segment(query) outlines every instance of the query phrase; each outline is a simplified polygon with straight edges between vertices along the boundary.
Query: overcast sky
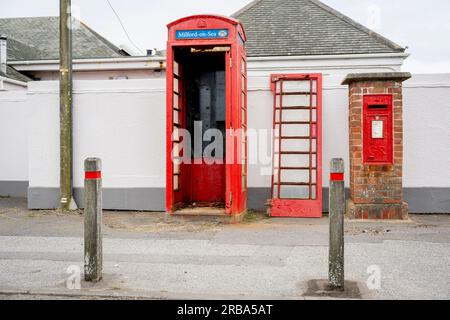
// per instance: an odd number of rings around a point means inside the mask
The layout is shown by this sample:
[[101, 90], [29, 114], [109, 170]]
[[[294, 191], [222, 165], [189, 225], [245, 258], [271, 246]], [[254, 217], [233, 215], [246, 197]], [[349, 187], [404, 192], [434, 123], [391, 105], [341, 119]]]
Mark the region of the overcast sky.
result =
[[[450, 1], [442, 0], [323, 0], [323, 2], [403, 46], [408, 46], [410, 55], [403, 70], [417, 73], [450, 72]], [[133, 41], [143, 50], [151, 48], [164, 48], [166, 39], [166, 24], [182, 16], [201, 13], [214, 13], [226, 15], [230, 15], [251, 1], [246, 0], [134, 0], [109, 0], [122, 19]], [[131, 46], [117, 19], [105, 0], [73, 0], [73, 5], [79, 9], [75, 13], [84, 22], [117, 45], [125, 44]], [[57, 16], [59, 12], [59, 0], [1, 0], [0, 17]]]

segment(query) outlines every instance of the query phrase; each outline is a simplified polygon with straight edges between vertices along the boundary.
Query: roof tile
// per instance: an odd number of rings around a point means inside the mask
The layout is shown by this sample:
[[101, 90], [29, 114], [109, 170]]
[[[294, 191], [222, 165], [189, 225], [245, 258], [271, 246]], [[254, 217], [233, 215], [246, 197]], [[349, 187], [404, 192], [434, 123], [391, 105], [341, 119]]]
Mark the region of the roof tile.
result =
[[248, 38], [247, 47], [248, 56], [289, 56], [357, 54], [405, 52], [403, 48], [318, 1], [314, 0], [257, 0], [233, 15], [243, 23]]
[[[54, 60], [59, 59], [59, 17], [33, 17], [31, 18], [12, 18], [0, 19], [0, 33], [10, 39], [13, 49], [7, 52], [12, 54], [8, 59], [12, 61], [23, 60]], [[98, 34], [83, 23], [80, 23], [80, 27], [73, 30], [73, 56], [78, 59], [89, 58], [109, 58], [122, 56], [120, 49]]]

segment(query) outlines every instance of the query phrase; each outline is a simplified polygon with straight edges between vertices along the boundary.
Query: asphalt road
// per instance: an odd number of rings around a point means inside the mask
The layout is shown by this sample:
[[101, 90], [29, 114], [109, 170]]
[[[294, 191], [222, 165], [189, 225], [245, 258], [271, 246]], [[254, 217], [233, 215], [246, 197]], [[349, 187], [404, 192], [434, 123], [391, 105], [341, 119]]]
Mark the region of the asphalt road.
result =
[[[239, 225], [224, 225], [213, 223], [165, 223], [161, 213], [104, 212], [104, 280], [97, 285], [81, 282], [81, 290], [68, 290], [67, 279], [77, 277], [77, 273], [67, 274], [68, 268], [83, 271], [83, 217], [79, 214], [62, 214], [52, 211], [27, 211], [21, 199], [0, 199], [0, 299], [235, 299], [317, 299], [311, 292], [312, 279], [327, 279], [328, 257], [328, 220], [292, 219], [267, 219], [260, 214]], [[367, 299], [450, 299], [450, 215], [430, 215], [426, 216], [412, 216], [409, 222], [346, 222], [345, 270], [346, 278], [357, 286], [360, 294], [348, 297]], [[379, 288], [376, 282], [379, 271]]]

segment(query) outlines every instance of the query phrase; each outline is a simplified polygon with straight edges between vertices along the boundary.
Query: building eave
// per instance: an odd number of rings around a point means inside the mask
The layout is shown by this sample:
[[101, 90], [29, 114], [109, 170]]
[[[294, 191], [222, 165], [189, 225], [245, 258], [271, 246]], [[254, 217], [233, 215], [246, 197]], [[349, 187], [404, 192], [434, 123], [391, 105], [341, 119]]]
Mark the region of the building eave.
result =
[[[136, 57], [89, 59], [75, 59], [73, 63], [74, 71], [95, 71], [118, 70], [153, 70], [166, 68], [166, 56], [159, 56], [157, 57]], [[323, 55], [293, 56], [274, 56], [248, 57], [249, 62], [301, 61], [310, 61], [314, 60], [318, 61], [335, 60], [349, 60], [353, 59], [357, 60], [368, 59], [399, 59], [404, 60], [409, 57], [409, 53], [398, 52], [400, 53], [384, 53], [362, 54]], [[31, 61], [12, 61], [8, 63], [19, 71], [25, 72], [48, 71], [59, 71], [59, 60], [33, 60]]]
[[348, 59], [357, 59], [380, 58], [399, 58], [404, 59], [408, 58], [410, 54], [408, 53], [398, 52], [400, 53], [384, 53], [362, 54], [353, 54], [331, 55], [319, 55], [297, 56], [276, 56], [248, 57], [248, 61], [281, 61], [304, 60], [325, 60]]
[[[73, 59], [73, 71], [93, 71], [116, 70], [138, 70], [147, 69], [151, 70], [160, 69], [165, 69], [165, 57], [120, 57], [116, 58], [105, 58], [83, 59]], [[59, 60], [32, 60], [30, 61], [10, 61], [9, 64], [19, 71], [59, 71]]]

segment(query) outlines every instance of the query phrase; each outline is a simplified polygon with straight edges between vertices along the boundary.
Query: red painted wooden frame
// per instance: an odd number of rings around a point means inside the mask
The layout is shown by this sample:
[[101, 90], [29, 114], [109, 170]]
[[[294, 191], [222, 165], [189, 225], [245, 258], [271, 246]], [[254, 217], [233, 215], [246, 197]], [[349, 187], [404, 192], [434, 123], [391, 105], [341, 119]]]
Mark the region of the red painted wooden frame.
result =
[[[321, 218], [323, 214], [322, 175], [322, 74], [275, 74], [271, 76], [271, 87], [274, 94], [274, 101], [273, 128], [276, 129], [277, 121], [276, 117], [277, 113], [277, 99], [280, 99], [280, 119], [278, 120], [279, 130], [279, 139], [273, 139], [273, 162], [272, 189], [269, 212], [272, 216], [277, 217], [316, 218]], [[283, 135], [280, 128], [283, 122], [282, 114], [283, 106], [283, 81], [309, 81], [310, 85], [310, 106], [287, 107], [292, 110], [299, 109], [306, 110], [310, 110], [310, 118], [309, 122], [310, 128], [310, 135], [309, 137], [310, 145], [308, 153], [310, 155], [309, 164], [309, 199], [282, 199], [280, 190], [282, 185], [281, 176], [281, 171], [284, 170], [281, 164], [282, 148]], [[278, 156], [279, 158], [278, 171], [278, 181], [274, 181], [275, 177], [275, 140], [279, 140]], [[316, 168], [312, 168], [312, 140], [316, 139]], [[316, 181], [315, 185], [316, 191], [316, 197], [312, 199], [312, 171], [316, 171]], [[316, 109], [316, 120], [314, 124], [312, 120], [312, 110]], [[313, 107], [312, 95], [316, 96], [316, 106]], [[274, 190], [276, 184], [278, 196], [274, 198]], [[280, 93], [277, 92], [277, 83], [280, 82]], [[317, 84], [313, 95], [313, 82]], [[297, 137], [300, 139], [305, 139], [305, 137]], [[294, 168], [286, 168], [286, 170], [290, 170]]]
[[[182, 47], [192, 47], [213, 46], [230, 47], [226, 54], [226, 127], [227, 131], [226, 144], [227, 161], [225, 166], [226, 184], [225, 198], [226, 212], [231, 215], [237, 215], [246, 210], [247, 198], [246, 186], [242, 185], [242, 176], [247, 173], [247, 164], [241, 164], [238, 160], [244, 151], [246, 155], [246, 150], [242, 150], [242, 135], [230, 135], [229, 132], [235, 132], [239, 129], [246, 128], [247, 119], [245, 114], [244, 119], [241, 110], [243, 100], [241, 94], [245, 90], [245, 109], [247, 92], [246, 77], [242, 77], [242, 69], [246, 70], [247, 59], [245, 49], [246, 35], [242, 25], [238, 20], [226, 17], [213, 15], [196, 15], [176, 20], [168, 25], [167, 62], [167, 94], [166, 159], [166, 211], [170, 213], [174, 212], [183, 200], [183, 196], [177, 195], [174, 189], [174, 178], [172, 156], [173, 146], [172, 135], [174, 128], [173, 120], [174, 108], [174, 49]], [[202, 39], [176, 39], [176, 32], [182, 30], [200, 30], [203, 29], [228, 29], [228, 36], [224, 38]]]
[[[373, 165], [393, 165], [393, 98], [392, 94], [379, 94], [377, 95], [364, 95], [363, 100], [363, 160], [364, 164]], [[372, 122], [378, 120], [383, 122], [383, 138], [372, 138]]]

